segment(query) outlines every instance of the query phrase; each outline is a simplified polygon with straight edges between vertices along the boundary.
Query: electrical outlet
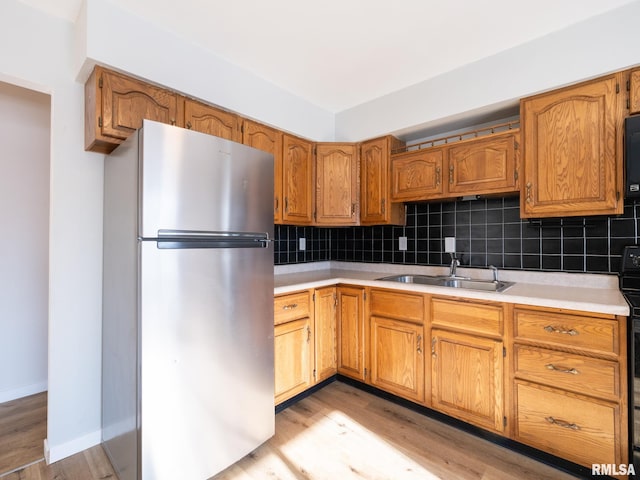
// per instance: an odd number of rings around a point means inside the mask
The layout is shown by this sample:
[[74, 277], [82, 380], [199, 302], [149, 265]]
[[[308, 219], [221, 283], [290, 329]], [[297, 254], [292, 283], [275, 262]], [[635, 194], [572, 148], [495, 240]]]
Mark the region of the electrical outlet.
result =
[[407, 249], [407, 237], [399, 237], [399, 245], [398, 247], [400, 251], [406, 251]]
[[299, 238], [299, 250], [302, 251], [306, 250], [306, 240], [303, 236], [302, 238]]

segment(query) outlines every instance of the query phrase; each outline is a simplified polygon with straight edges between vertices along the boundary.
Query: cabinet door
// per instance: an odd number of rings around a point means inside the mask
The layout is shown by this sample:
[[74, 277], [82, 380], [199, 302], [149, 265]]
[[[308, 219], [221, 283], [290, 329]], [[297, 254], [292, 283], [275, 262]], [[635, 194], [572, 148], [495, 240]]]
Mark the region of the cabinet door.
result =
[[503, 343], [499, 341], [462, 334], [433, 329], [431, 344], [432, 366], [432, 402], [433, 408], [478, 426], [500, 433], [504, 432], [504, 378]]
[[371, 384], [389, 392], [416, 402], [423, 403], [425, 395], [424, 384], [423, 326], [407, 322], [379, 317], [370, 316], [370, 326]]
[[629, 114], [635, 114], [640, 113], [640, 69], [635, 69], [630, 72], [630, 76], [629, 107]]
[[277, 404], [300, 393], [310, 387], [312, 383], [313, 355], [313, 326], [310, 317], [303, 318], [275, 326], [274, 333], [275, 394], [275, 403]]
[[393, 201], [416, 201], [439, 197], [443, 194], [442, 168], [443, 164], [443, 149], [437, 148], [406, 153], [394, 157], [391, 161], [392, 183], [392, 192], [391, 196]]
[[284, 201], [283, 222], [287, 224], [306, 225], [311, 224], [313, 219], [313, 143], [284, 133], [283, 138], [283, 189]]
[[362, 143], [360, 147], [361, 170], [360, 175], [360, 224], [365, 225], [379, 225], [388, 224], [403, 225], [405, 221], [405, 212], [404, 205], [400, 203], [391, 203], [390, 195], [391, 191], [390, 186], [390, 157], [392, 149], [400, 147], [403, 143], [391, 136], [387, 136]]
[[85, 86], [85, 97], [87, 112], [95, 112], [93, 119], [87, 114], [85, 129], [85, 144], [87, 149], [108, 153], [137, 129], [141, 127], [143, 119], [147, 119], [169, 124], [176, 125], [178, 97], [175, 93], [111, 71], [96, 66], [96, 68]]
[[190, 99], [184, 99], [184, 124], [185, 128], [212, 135], [229, 140], [240, 142], [242, 140], [240, 129], [240, 121], [238, 115], [215, 108]]
[[590, 82], [521, 100], [521, 131], [523, 152], [524, 174], [521, 197], [521, 217], [577, 216], [601, 214], [619, 214], [623, 212], [622, 189], [622, 155], [621, 148], [623, 96], [618, 93], [623, 74], [615, 74]]
[[315, 290], [315, 312], [314, 316], [315, 324], [315, 367], [314, 374], [315, 382], [319, 382], [336, 374], [337, 369], [336, 350], [336, 308], [337, 300], [336, 287], [328, 287]]
[[506, 134], [500, 134], [482, 139], [476, 139], [462, 142], [448, 148], [448, 193], [479, 195], [497, 193], [506, 193], [519, 191], [516, 178], [517, 144], [518, 133], [510, 132]]
[[242, 143], [249, 146], [274, 154], [274, 223], [278, 224], [282, 222], [282, 207], [283, 203], [282, 198], [282, 132], [258, 123], [248, 120], [244, 120], [242, 127]]
[[316, 144], [316, 214], [315, 223], [319, 225], [357, 225], [359, 220], [358, 203], [359, 194], [358, 161], [357, 148], [355, 144], [330, 143], [332, 144]]
[[353, 287], [339, 287], [337, 291], [338, 297], [337, 327], [338, 373], [360, 380], [365, 381], [365, 324], [364, 301], [364, 289]]

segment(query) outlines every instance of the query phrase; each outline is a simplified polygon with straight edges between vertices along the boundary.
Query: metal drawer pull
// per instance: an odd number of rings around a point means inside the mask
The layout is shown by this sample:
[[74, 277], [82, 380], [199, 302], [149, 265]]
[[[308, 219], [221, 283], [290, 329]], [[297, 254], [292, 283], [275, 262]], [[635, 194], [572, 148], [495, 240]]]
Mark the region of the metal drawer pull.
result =
[[557, 371], [557, 372], [571, 374], [576, 375], [580, 373], [577, 369], [573, 368], [568, 369], [563, 367], [558, 367], [552, 364], [545, 364], [546, 368], [550, 370]]
[[544, 327], [545, 332], [553, 333], [566, 334], [572, 336], [578, 335], [579, 332], [573, 329], [568, 330], [561, 328], [554, 327], [550, 325], [548, 325]]
[[545, 420], [550, 423], [561, 427], [566, 428], [573, 430], [580, 430], [580, 428], [577, 424], [564, 421], [565, 420], [555, 419], [554, 417], [548, 416], [550, 417], [545, 417]]
[[296, 303], [294, 303], [292, 304], [285, 305], [281, 308], [284, 310], [289, 310], [294, 309], [298, 307], [298, 304]]

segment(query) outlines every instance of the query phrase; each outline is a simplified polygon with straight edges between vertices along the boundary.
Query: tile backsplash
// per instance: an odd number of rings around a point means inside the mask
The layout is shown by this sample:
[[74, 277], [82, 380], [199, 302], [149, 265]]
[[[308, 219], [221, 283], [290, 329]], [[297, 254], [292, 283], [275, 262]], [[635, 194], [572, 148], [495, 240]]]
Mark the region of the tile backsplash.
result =
[[[275, 225], [275, 265], [330, 260], [427, 265], [449, 265], [450, 257], [444, 250], [444, 237], [456, 236], [457, 253], [462, 265], [484, 267], [493, 265], [499, 268], [573, 272], [618, 273], [623, 246], [637, 243], [640, 201], [626, 201], [623, 215], [612, 217], [576, 217], [530, 221], [519, 217], [519, 199], [515, 197], [451, 202], [407, 204], [407, 221], [404, 227], [390, 226], [327, 228]], [[398, 238], [402, 236], [407, 237], [407, 251], [398, 250]], [[300, 252], [298, 238], [306, 238], [306, 250]]]

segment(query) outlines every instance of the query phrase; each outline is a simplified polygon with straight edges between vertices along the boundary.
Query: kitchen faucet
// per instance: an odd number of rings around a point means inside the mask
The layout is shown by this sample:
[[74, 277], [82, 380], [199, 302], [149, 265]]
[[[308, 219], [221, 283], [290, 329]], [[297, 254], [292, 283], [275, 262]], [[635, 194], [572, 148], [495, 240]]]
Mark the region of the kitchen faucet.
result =
[[457, 266], [461, 265], [460, 264], [460, 260], [456, 257], [454, 252], [450, 252], [451, 257], [450, 272], [450, 277], [456, 277]]

